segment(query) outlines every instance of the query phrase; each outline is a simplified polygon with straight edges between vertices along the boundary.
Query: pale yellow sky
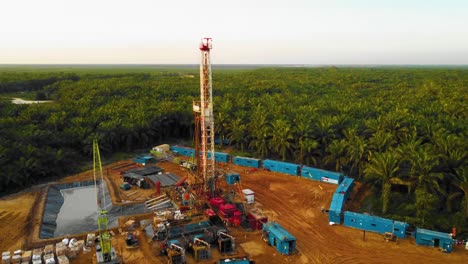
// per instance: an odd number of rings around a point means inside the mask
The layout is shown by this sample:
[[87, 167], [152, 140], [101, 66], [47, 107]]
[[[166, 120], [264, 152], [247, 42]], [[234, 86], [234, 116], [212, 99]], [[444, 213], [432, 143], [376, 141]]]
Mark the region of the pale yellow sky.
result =
[[233, 1], [183, 1], [135, 0], [131, 1], [87, 0], [1, 0], [0, 5], [0, 64], [46, 63], [140, 63], [155, 64], [178, 63], [198, 63], [197, 45], [201, 37], [213, 37], [213, 62], [225, 64], [247, 63], [310, 64], [468, 64], [468, 1], [451, 0], [441, 1], [400, 0], [384, 1], [357, 0], [353, 1], [337, 0], [291, 0], [287, 1], [265, 0], [249, 1], [245, 0]]

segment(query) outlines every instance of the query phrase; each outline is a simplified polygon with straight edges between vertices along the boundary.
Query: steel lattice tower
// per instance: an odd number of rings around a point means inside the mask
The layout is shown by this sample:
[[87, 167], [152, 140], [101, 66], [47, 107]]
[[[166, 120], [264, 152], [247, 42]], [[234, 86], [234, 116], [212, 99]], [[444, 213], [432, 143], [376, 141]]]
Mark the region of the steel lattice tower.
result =
[[[196, 119], [196, 145], [196, 149], [198, 177], [204, 180], [204, 191], [209, 193], [212, 197], [214, 190], [215, 164], [215, 158], [214, 154], [215, 150], [214, 135], [214, 120], [212, 94], [212, 79], [211, 70], [210, 51], [212, 47], [211, 38], [204, 38], [200, 44], [201, 57], [200, 70], [200, 101], [194, 102], [193, 109]], [[200, 134], [197, 135], [198, 130]], [[197, 130], [197, 124], [199, 127]]]

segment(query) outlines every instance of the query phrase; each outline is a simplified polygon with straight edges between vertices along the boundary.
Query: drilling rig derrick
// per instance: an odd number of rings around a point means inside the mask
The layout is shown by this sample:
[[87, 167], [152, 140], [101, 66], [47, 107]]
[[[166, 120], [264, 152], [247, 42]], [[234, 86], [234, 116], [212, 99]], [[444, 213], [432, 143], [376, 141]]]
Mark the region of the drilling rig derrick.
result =
[[211, 198], [214, 194], [215, 184], [215, 160], [214, 123], [213, 107], [212, 92], [212, 79], [211, 70], [210, 51], [212, 47], [211, 38], [204, 38], [200, 44], [201, 57], [200, 70], [200, 101], [194, 101], [193, 105], [193, 109], [195, 117], [195, 141], [196, 147], [195, 154], [197, 158], [197, 178], [203, 182], [204, 192], [208, 194]]

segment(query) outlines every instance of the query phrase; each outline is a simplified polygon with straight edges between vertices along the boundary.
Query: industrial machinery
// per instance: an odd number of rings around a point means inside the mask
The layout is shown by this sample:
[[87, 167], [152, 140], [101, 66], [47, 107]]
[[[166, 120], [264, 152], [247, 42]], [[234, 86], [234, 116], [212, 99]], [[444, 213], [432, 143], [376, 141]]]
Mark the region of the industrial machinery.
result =
[[185, 254], [185, 249], [179, 245], [178, 246], [178, 241], [171, 241], [167, 249], [166, 250], [168, 257], [168, 263], [173, 264], [184, 264], [186, 263]]
[[209, 243], [202, 239], [203, 235], [196, 235], [193, 239], [193, 244], [192, 242], [191, 248], [192, 248], [195, 261], [197, 261], [206, 260], [211, 258], [211, 248], [210, 250], [211, 245]]
[[218, 244], [219, 250], [221, 254], [229, 254], [235, 252], [236, 245], [234, 237], [224, 232], [220, 231], [218, 231]]
[[393, 236], [395, 235], [391, 232], [385, 232], [384, 235], [384, 240], [387, 242], [395, 242], [396, 240], [396, 236]]
[[193, 110], [195, 117], [195, 151], [197, 159], [197, 178], [203, 182], [203, 191], [209, 195], [209, 197], [213, 197], [215, 189], [215, 147], [214, 122], [212, 92], [212, 79], [211, 70], [210, 51], [212, 48], [211, 38], [204, 38], [200, 44], [201, 57], [200, 72], [200, 101], [193, 101]]
[[107, 211], [103, 208], [106, 204], [106, 199], [104, 189], [104, 183], [102, 166], [98, 144], [97, 139], [93, 139], [93, 168], [94, 184], [96, 192], [97, 203], [98, 211], [98, 221], [99, 239], [99, 243], [96, 247], [96, 253], [97, 263], [120, 263], [120, 260], [117, 255], [114, 248], [112, 247], [110, 234], [108, 230], [108, 224]]

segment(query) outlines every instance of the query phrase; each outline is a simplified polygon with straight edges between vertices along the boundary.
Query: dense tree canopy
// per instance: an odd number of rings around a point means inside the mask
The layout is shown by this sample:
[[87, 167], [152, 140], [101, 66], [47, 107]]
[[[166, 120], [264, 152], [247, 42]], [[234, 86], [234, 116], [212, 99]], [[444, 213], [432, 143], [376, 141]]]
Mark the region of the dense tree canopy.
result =
[[[375, 199], [367, 204], [366, 210], [430, 228], [448, 228], [453, 225], [468, 231], [467, 120], [468, 69], [402, 68], [274, 68], [235, 70], [215, 69], [213, 76], [214, 109], [216, 118], [216, 133], [220, 138], [229, 140], [237, 150], [254, 157], [279, 159], [341, 172], [368, 184]], [[193, 134], [192, 101], [200, 95], [197, 69], [159, 69], [133, 70], [56, 70], [0, 71], [0, 93], [40, 92], [39, 97], [54, 101], [46, 104], [15, 105], [5, 98], [0, 101], [0, 190], [4, 192], [7, 188], [21, 188], [49, 176], [59, 176], [77, 170], [80, 161], [89, 160], [92, 138], [98, 137], [104, 152], [126, 151], [149, 147], [169, 139], [190, 139]]]

